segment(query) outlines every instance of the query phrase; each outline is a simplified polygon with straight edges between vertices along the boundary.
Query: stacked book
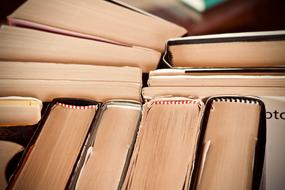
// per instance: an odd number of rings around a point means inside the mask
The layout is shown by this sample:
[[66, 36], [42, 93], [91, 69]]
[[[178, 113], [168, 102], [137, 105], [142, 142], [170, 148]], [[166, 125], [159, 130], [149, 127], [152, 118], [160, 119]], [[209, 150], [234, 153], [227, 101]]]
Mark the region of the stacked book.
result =
[[[2, 25], [0, 31], [0, 181], [1, 188], [16, 189], [111, 189], [135, 190], [140, 189], [186, 190], [193, 189], [256, 189], [260, 188], [277, 189], [283, 185], [280, 180], [285, 170], [282, 161], [285, 157], [281, 151], [284, 128], [285, 110], [285, 31], [227, 34], [184, 37], [186, 29], [119, 1], [91, 0], [52, 0], [48, 1], [28, 0], [7, 18], [9, 25]], [[32, 126], [36, 129], [28, 144], [23, 145], [7, 141], [7, 131]], [[20, 160], [8, 175], [10, 159], [23, 150]]]

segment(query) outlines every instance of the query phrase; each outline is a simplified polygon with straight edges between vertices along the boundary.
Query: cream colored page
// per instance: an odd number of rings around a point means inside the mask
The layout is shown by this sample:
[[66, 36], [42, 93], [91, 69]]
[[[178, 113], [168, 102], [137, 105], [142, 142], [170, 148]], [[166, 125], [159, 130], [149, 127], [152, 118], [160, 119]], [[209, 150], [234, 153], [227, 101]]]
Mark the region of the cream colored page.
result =
[[140, 67], [144, 72], [148, 72], [150, 70], [155, 69], [159, 61], [161, 54], [154, 50], [144, 48], [140, 48], [123, 46], [97, 41], [77, 38], [29, 29], [6, 26], [0, 29], [0, 60], [4, 61], [45, 62], [57, 62], [66, 63], [95, 65], [116, 66], [127, 66]]
[[0, 126], [6, 126], [27, 125], [33, 125], [39, 122], [41, 118], [41, 114], [42, 104], [39, 100], [34, 101], [33, 99], [24, 98], [18, 97], [9, 99], [9, 97], [0, 99]]
[[104, 111], [104, 112], [96, 133], [95, 142], [92, 150], [93, 150], [85, 165], [84, 165], [77, 184], [76, 189], [89, 190], [87, 189], [114, 190], [118, 188], [127, 157], [128, 152], [132, 142], [136, 134], [136, 131], [140, 116], [140, 110], [136, 109], [113, 107], [111, 107]]
[[28, 107], [18, 106], [5, 106], [7, 107], [0, 106], [0, 126], [8, 126], [27, 125], [34, 125], [38, 123], [40, 121], [41, 117], [41, 107], [39, 106]]
[[284, 66], [285, 62], [285, 55], [284, 53], [285, 41], [263, 41], [259, 42], [243, 42], [221, 43], [195, 44], [191, 44], [172, 46], [170, 48], [173, 58], [172, 62], [174, 67], [265, 67]]
[[55, 98], [64, 97], [73, 97], [87, 99], [95, 99], [98, 101], [106, 101], [112, 99], [127, 99], [140, 101], [141, 97], [141, 84], [133, 83], [110, 82], [92, 81], [80, 81], [58, 80], [28, 80], [0, 79], [0, 96], [9, 96], [13, 95], [18, 96], [29, 96], [37, 98], [43, 101], [51, 101]]
[[166, 87], [172, 87], [187, 86], [191, 87], [208, 86], [238, 86], [245, 87], [249, 86], [256, 87], [271, 87], [278, 86], [285, 87], [285, 75], [276, 76], [268, 75], [258, 75], [260, 76], [252, 75], [238, 75], [240, 74], [232, 75], [225, 75], [221, 74], [220, 75], [216, 75], [194, 76], [188, 75], [166, 76], [154, 76], [149, 78], [148, 82], [149, 86]]
[[60, 97], [72, 97], [90, 99], [95, 99], [99, 101], [113, 99], [123, 99], [140, 100], [141, 97], [142, 75], [141, 69], [132, 67], [113, 67], [89, 65], [64, 64], [48, 63], [38, 63], [10, 62], [0, 61], [0, 96], [11, 96], [11, 95], [36, 97], [44, 101], [52, 101], [52, 99]]
[[223, 94], [232, 95], [242, 95], [263, 96], [285, 96], [285, 88], [283, 87], [230, 87], [224, 86], [222, 87], [147, 87], [143, 88], [142, 94], [145, 99], [150, 99], [155, 97], [164, 96], [181, 96], [188, 97], [186, 96], [199, 97], [206, 97], [216, 95], [225, 95]]
[[197, 189], [200, 190], [230, 190], [249, 190], [252, 188], [253, 170], [255, 150], [259, 125], [260, 114], [261, 108], [259, 104], [253, 103], [227, 102], [214, 102], [210, 111], [209, 117], [203, 142], [205, 143], [210, 141], [210, 146], [206, 158], [204, 167], [201, 175], [202, 177], [198, 179], [198, 184]]
[[115, 81], [120, 82], [137, 83], [141, 83], [142, 73], [141, 69], [136, 67], [119, 67], [105, 66], [87, 65], [69, 64], [55, 63], [33, 62], [22, 62], [4, 61], [0, 61], [0, 79], [7, 79], [11, 78], [16, 79], [29, 79], [40, 80], [38, 79], [47, 80], [61, 80], [84, 81], [102, 81], [111, 82]]
[[[165, 45], [165, 41], [171, 38], [181, 36], [186, 33], [186, 30], [174, 24], [161, 19], [143, 14], [137, 12], [111, 2], [99, 0], [84, 0], [80, 1], [74, 0], [52, 0], [46, 1], [30, 0], [22, 6], [11, 15], [12, 18], [17, 18], [54, 27], [57, 28], [89, 35], [104, 38], [133, 46], [140, 46], [163, 51]], [[142, 25], [137, 23], [145, 23]]]
[[86, 135], [95, 114], [96, 110], [95, 108], [89, 109], [73, 109], [64, 107], [60, 105], [55, 105], [52, 109], [27, 159], [14, 182], [12, 189], [27, 189], [31, 190], [36, 189], [64, 189], [69, 178]]
[[182, 189], [185, 183], [190, 181], [185, 181], [191, 166], [193, 160], [199, 127], [200, 112], [201, 107], [197, 104], [155, 104], [147, 103], [147, 104], [143, 113], [143, 121], [142, 121], [138, 137], [124, 184], [123, 189], [132, 189], [136, 190], [145, 189], [159, 189], [168, 190]]

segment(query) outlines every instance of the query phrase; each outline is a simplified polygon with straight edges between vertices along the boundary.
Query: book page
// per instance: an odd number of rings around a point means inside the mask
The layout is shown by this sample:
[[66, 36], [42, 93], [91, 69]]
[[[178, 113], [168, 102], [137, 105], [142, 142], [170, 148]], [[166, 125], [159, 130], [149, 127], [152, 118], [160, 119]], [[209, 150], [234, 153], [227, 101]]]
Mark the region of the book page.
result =
[[91, 65], [69, 64], [58, 63], [36, 62], [26, 62], [4, 61], [0, 61], [0, 79], [4, 79], [11, 78], [16, 79], [53, 80], [61, 80], [84, 81], [101, 81], [112, 82], [116, 81], [118, 82], [137, 83], [141, 83], [142, 73], [142, 69], [135, 67], [127, 67], [103, 66]]
[[98, 101], [106, 101], [112, 99], [127, 99], [140, 101], [141, 97], [142, 75], [141, 69], [132, 67], [116, 67], [106, 66], [84, 65], [50, 63], [34, 62], [16, 62], [0, 61], [0, 96], [28, 96], [35, 97], [43, 101], [51, 101], [55, 98], [66, 97], [73, 97], [87, 99], [95, 99]]
[[210, 146], [205, 157], [205, 161], [200, 167], [200, 171], [197, 186], [197, 190], [217, 190], [215, 189], [224, 190], [248, 190], [252, 189], [253, 171], [255, 156], [255, 149], [258, 138], [258, 134], [260, 117], [261, 107], [257, 101], [252, 101], [235, 98], [231, 99], [227, 98], [218, 98], [213, 100], [206, 126], [205, 133], [203, 140], [203, 145], [210, 141]]
[[281, 41], [270, 41], [248, 42], [233, 42], [209, 43], [191, 44], [175, 45], [169, 47], [172, 57], [172, 66], [177, 67], [279, 67], [284, 66], [285, 58], [284, 51], [285, 41], [279, 40]]
[[85, 106], [79, 106], [69, 105], [58, 103], [52, 107], [47, 119], [36, 141], [32, 146], [26, 159], [19, 171], [15, 180], [12, 184], [12, 189], [28, 189], [32, 190], [41, 189], [64, 189], [74, 166], [88, 130], [91, 124], [97, 108], [97, 105]]
[[154, 86], [161, 87], [159, 86], [172, 87], [177, 87], [182, 86], [186, 87], [189, 86], [193, 87], [210, 86], [232, 86], [249, 87], [247, 86], [256, 87], [284, 87], [285, 85], [285, 77], [284, 73], [281, 75], [243, 75], [238, 73], [234, 75], [227, 75], [223, 74], [215, 75], [206, 75], [200, 76], [188, 74], [181, 75], [163, 76], [150, 76], [148, 80], [149, 86]]
[[[15, 11], [9, 18], [10, 21], [13, 25], [13, 19], [16, 23], [31, 27], [38, 28], [37, 23], [42, 24], [41, 29], [50, 30], [68, 34], [72, 34], [81, 37], [87, 37], [91, 39], [104, 39], [131, 46], [141, 46], [141, 47], [154, 49], [163, 52], [165, 45], [165, 41], [170, 38], [182, 36], [186, 33], [185, 29], [175, 24], [143, 12], [135, 8], [129, 7], [126, 3], [98, 0], [83, 0], [79, 1], [75, 0], [53, 0], [45, 1], [29, 0]], [[30, 21], [30, 23], [25, 23], [22, 21]], [[145, 23], [142, 25], [138, 23]]]
[[29, 125], [33, 125], [39, 122], [41, 118], [41, 116], [42, 102], [39, 100], [35, 98], [25, 97], [19, 97], [10, 96], [6, 97], [0, 97], [0, 126], [10, 126]]
[[77, 182], [76, 189], [81, 190], [95, 189], [94, 188], [102, 190], [118, 190], [124, 170], [127, 165], [127, 159], [133, 141], [136, 136], [136, 132], [140, 119], [141, 109], [139, 104], [127, 104], [127, 103], [119, 105], [114, 102], [114, 104], [107, 104], [106, 107], [102, 114], [99, 125], [97, 129], [94, 144], [91, 153], [87, 158], [86, 162], [81, 170], [81, 173]]
[[203, 104], [200, 100], [195, 100], [184, 98], [166, 98], [162, 99], [152, 100], [144, 105], [143, 118], [141, 124], [139, 133], [131, 160], [131, 161], [123, 187], [124, 190], [150, 189], [175, 190], [187, 189], [191, 178], [193, 161], [195, 157], [197, 138], [199, 132], [201, 112], [202, 112]]
[[83, 39], [67, 36], [46, 32], [24, 28], [8, 26], [4, 26], [0, 28], [0, 60], [5, 61], [41, 62], [51, 62], [71, 64], [103, 65], [106, 66], [123, 66], [140, 67], [144, 73], [156, 68], [161, 56], [160, 52], [150, 49], [145, 48], [124, 46], [98, 41]]

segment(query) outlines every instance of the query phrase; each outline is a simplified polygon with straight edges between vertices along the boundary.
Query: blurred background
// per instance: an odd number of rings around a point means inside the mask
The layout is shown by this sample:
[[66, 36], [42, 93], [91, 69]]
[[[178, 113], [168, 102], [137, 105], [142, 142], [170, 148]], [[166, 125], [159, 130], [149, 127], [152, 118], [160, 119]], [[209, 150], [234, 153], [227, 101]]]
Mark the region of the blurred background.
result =
[[[189, 31], [189, 35], [234, 32], [254, 31], [273, 30], [278, 30], [285, 29], [285, 0], [183, 0], [121, 0], [130, 4], [173, 22], [174, 22], [184, 27]], [[201, 11], [201, 4], [204, 4], [206, 8]]]

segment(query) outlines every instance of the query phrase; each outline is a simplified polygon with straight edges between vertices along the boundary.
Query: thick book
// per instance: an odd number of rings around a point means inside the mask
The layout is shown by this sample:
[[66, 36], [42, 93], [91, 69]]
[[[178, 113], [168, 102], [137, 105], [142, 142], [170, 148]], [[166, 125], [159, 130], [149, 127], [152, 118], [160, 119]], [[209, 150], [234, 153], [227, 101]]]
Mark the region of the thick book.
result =
[[9, 26], [2, 26], [0, 29], [0, 61], [49, 62], [59, 63], [78, 64], [114, 66], [125, 66], [140, 67], [145, 72], [155, 69], [157, 66], [161, 56], [160, 52], [150, 49], [138, 47], [126, 46], [100, 41], [92, 41], [92, 40], [76, 38], [68, 36], [24, 28]]
[[135, 146], [125, 180], [122, 189], [126, 190], [147, 189], [154, 189], [175, 190], [188, 189], [190, 184], [196, 152], [198, 137], [200, 129], [200, 121], [202, 116], [204, 105], [202, 101], [198, 99], [193, 99], [178, 97], [174, 98], [160, 98], [151, 100], [144, 105], [143, 112], [143, 116]]
[[[49, 107], [40, 124], [32, 140], [26, 149], [20, 163], [10, 180], [8, 188], [13, 189], [40, 189], [44, 188], [53, 189], [93, 189], [95, 185], [98, 189], [120, 189], [124, 180], [129, 163], [141, 117], [141, 102], [121, 100], [115, 100], [106, 102], [102, 105], [94, 101], [79, 99], [64, 98], [62, 99], [56, 99], [48, 105]], [[38, 175], [34, 176], [35, 172]]]
[[206, 67], [210, 68], [221, 67], [283, 67], [285, 60], [284, 48], [285, 46], [285, 31], [269, 31], [265, 32], [251, 32], [239, 33], [217, 34], [211, 35], [191, 36], [182, 38], [170, 39], [167, 43], [167, 50], [165, 51], [163, 59], [165, 64], [170, 67]]
[[137, 46], [154, 49], [161, 52], [164, 50], [165, 41], [171, 38], [182, 36], [186, 33], [185, 29], [177, 25], [150, 14], [119, 1], [115, 0], [110, 1], [104, 0], [84, 0], [80, 1], [74, 0], [53, 0], [47, 1], [29, 0], [21, 6], [13, 13], [8, 18], [11, 25], [16, 25], [40, 29], [63, 34], [91, 39], [107, 41], [133, 47]]
[[51, 105], [44, 119], [43, 119], [37, 132], [27, 149], [25, 150], [25, 154], [16, 172], [10, 181], [8, 188], [13, 189], [64, 189], [68, 181], [81, 150], [89, 130], [93, 123], [94, 118], [98, 109], [98, 103], [93, 101], [78, 101], [71, 99], [67, 99], [63, 100], [55, 100]]
[[195, 180], [191, 189], [204, 190], [219, 189], [223, 190], [230, 189], [259, 189], [263, 167], [265, 148], [266, 135], [265, 112], [264, 104], [259, 99], [248, 97], [221, 96], [211, 98], [207, 101], [201, 129], [200, 144], [200, 153], [198, 157], [199, 166], [195, 168]]
[[37, 98], [45, 102], [51, 102], [54, 98], [69, 97], [91, 99], [99, 101], [106, 101], [112, 99], [123, 99], [141, 101], [142, 73], [139, 68], [131, 67], [111, 67], [105, 66], [85, 65], [69, 64], [49, 63], [27, 62], [16, 62], [0, 61], [0, 96], [28, 96]]
[[91, 131], [89, 140], [86, 145], [85, 151], [86, 153], [77, 164], [78, 168], [77, 176], [71, 178], [70, 183], [66, 186], [71, 189], [80, 189], [85, 190], [97, 188], [98, 189], [115, 190], [121, 188], [129, 162], [136, 136], [141, 117], [141, 104], [133, 101], [120, 101], [116, 100], [104, 103], [100, 109], [100, 113], [98, 117], [94, 131]]

